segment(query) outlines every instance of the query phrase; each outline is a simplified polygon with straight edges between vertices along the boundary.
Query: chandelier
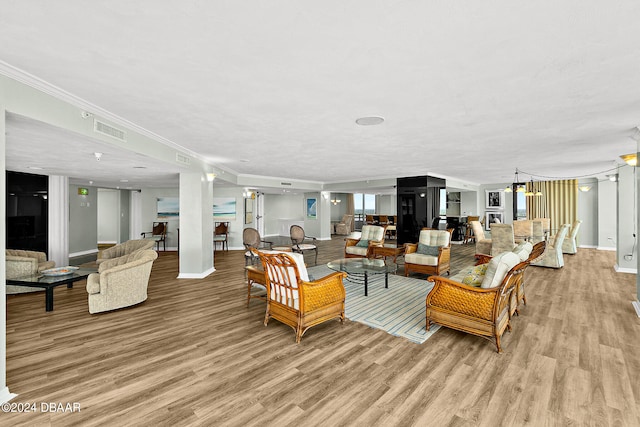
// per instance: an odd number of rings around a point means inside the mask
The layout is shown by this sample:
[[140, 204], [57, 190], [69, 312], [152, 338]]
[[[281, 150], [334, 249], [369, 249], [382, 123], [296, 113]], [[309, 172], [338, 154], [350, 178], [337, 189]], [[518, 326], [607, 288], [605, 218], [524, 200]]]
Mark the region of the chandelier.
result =
[[531, 177], [530, 186], [531, 187], [528, 191], [526, 188], [526, 184], [522, 183], [519, 178], [519, 173], [516, 167], [514, 179], [513, 183], [505, 188], [505, 193], [509, 193], [513, 192], [513, 187], [517, 193], [524, 193], [525, 196], [530, 197], [536, 196], [540, 198], [543, 194], [540, 188], [535, 186], [533, 179]]

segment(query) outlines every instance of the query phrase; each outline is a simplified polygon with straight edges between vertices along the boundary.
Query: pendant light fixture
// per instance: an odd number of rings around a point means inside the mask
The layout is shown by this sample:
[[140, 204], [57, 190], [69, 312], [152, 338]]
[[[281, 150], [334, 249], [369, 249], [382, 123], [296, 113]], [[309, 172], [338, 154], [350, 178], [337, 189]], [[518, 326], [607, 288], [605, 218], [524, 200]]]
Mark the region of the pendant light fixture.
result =
[[516, 167], [515, 174], [513, 183], [511, 186], [507, 186], [504, 191], [506, 192], [504, 193], [509, 193], [513, 192], [513, 188], [515, 185], [516, 189], [516, 192], [525, 192], [525, 188], [524, 187], [520, 182], [518, 174], [518, 170]]

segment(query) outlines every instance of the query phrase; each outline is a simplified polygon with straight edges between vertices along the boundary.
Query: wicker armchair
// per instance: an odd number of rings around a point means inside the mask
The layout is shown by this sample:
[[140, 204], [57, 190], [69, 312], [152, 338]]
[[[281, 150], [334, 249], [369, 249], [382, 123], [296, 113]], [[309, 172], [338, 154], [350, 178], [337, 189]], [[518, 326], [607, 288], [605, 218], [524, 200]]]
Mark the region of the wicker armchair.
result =
[[[411, 271], [425, 274], [438, 275], [445, 272], [450, 274], [450, 259], [451, 237], [454, 229], [442, 230], [436, 230], [428, 228], [424, 228], [420, 231], [418, 243], [409, 243], [405, 244], [405, 255], [404, 274], [406, 278]], [[428, 252], [433, 249], [433, 253]], [[420, 250], [425, 247], [425, 250]]]
[[[546, 241], [541, 241], [534, 244], [529, 243], [531, 242], [522, 242], [512, 251], [517, 254], [523, 262], [526, 262], [527, 266], [532, 262], [538, 259], [543, 254], [546, 247]], [[511, 317], [514, 314], [519, 314], [520, 301], [526, 306], [525, 281], [525, 271], [523, 271], [514, 289], [510, 298], [510, 304], [509, 313]], [[488, 255], [482, 255], [477, 258], [478, 264], [489, 263], [492, 257]]]
[[385, 239], [385, 228], [380, 226], [368, 225], [363, 225], [360, 239], [348, 238], [344, 240], [346, 241], [345, 248], [345, 258], [362, 257], [370, 258], [372, 255], [372, 248], [375, 246], [383, 246]]
[[511, 329], [510, 323], [509, 304], [511, 294], [527, 264], [526, 262], [520, 262], [520, 258], [514, 252], [505, 252], [496, 256], [490, 261], [483, 281], [480, 287], [469, 286], [440, 276], [431, 276], [426, 280], [434, 282], [434, 286], [426, 298], [426, 329], [429, 330], [432, 323], [480, 336], [495, 342], [498, 353], [502, 353], [500, 341], [502, 335], [506, 329]]
[[340, 272], [335, 272], [315, 281], [310, 281], [304, 262], [303, 255], [296, 253], [290, 253], [257, 251], [265, 272], [265, 281], [267, 285], [267, 305], [264, 323], [266, 327], [271, 317], [293, 328], [296, 333], [296, 343], [300, 342], [302, 335], [311, 327], [338, 317], [342, 323], [345, 317], [345, 299], [346, 295], [342, 280], [347, 274]]

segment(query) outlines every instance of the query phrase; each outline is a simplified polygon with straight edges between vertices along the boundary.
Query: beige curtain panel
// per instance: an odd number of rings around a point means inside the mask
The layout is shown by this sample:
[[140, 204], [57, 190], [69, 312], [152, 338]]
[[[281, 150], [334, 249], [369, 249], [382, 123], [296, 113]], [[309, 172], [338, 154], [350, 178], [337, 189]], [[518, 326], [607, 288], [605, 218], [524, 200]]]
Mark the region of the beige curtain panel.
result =
[[348, 194], [346, 199], [347, 203], [347, 209], [346, 213], [353, 216], [354, 220], [352, 221], [351, 222], [351, 231], [352, 233], [355, 229], [355, 209], [354, 196], [353, 194]]
[[[543, 196], [535, 196], [527, 198], [527, 219], [544, 218], [550, 218], [552, 232], [557, 229], [563, 224], [572, 224], [577, 218], [578, 183], [576, 179], [570, 180], [562, 180], [537, 182], [534, 186], [542, 192]], [[531, 183], [527, 183], [527, 191], [533, 191]]]

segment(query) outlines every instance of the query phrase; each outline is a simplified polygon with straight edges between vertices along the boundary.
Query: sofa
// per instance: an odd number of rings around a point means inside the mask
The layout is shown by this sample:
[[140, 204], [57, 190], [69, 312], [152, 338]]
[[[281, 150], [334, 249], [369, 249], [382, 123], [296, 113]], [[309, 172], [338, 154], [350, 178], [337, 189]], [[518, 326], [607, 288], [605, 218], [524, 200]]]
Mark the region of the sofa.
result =
[[101, 251], [96, 262], [99, 265], [108, 259], [112, 259], [130, 254], [136, 251], [150, 249], [154, 246], [156, 242], [150, 239], [138, 239], [136, 240], [130, 240]]
[[151, 249], [137, 251], [121, 257], [105, 260], [99, 265], [98, 272], [88, 275], [86, 288], [88, 295], [89, 312], [93, 314], [117, 309], [134, 305], [147, 300], [147, 289], [153, 261], [158, 257], [157, 252]]
[[[37, 251], [20, 250], [12, 249], [5, 249], [6, 265], [6, 278], [10, 279], [23, 276], [32, 275], [43, 271], [55, 267], [55, 261], [47, 261], [46, 253]], [[41, 288], [37, 288], [21, 286], [6, 285], [6, 294], [12, 294], [45, 291]]]

